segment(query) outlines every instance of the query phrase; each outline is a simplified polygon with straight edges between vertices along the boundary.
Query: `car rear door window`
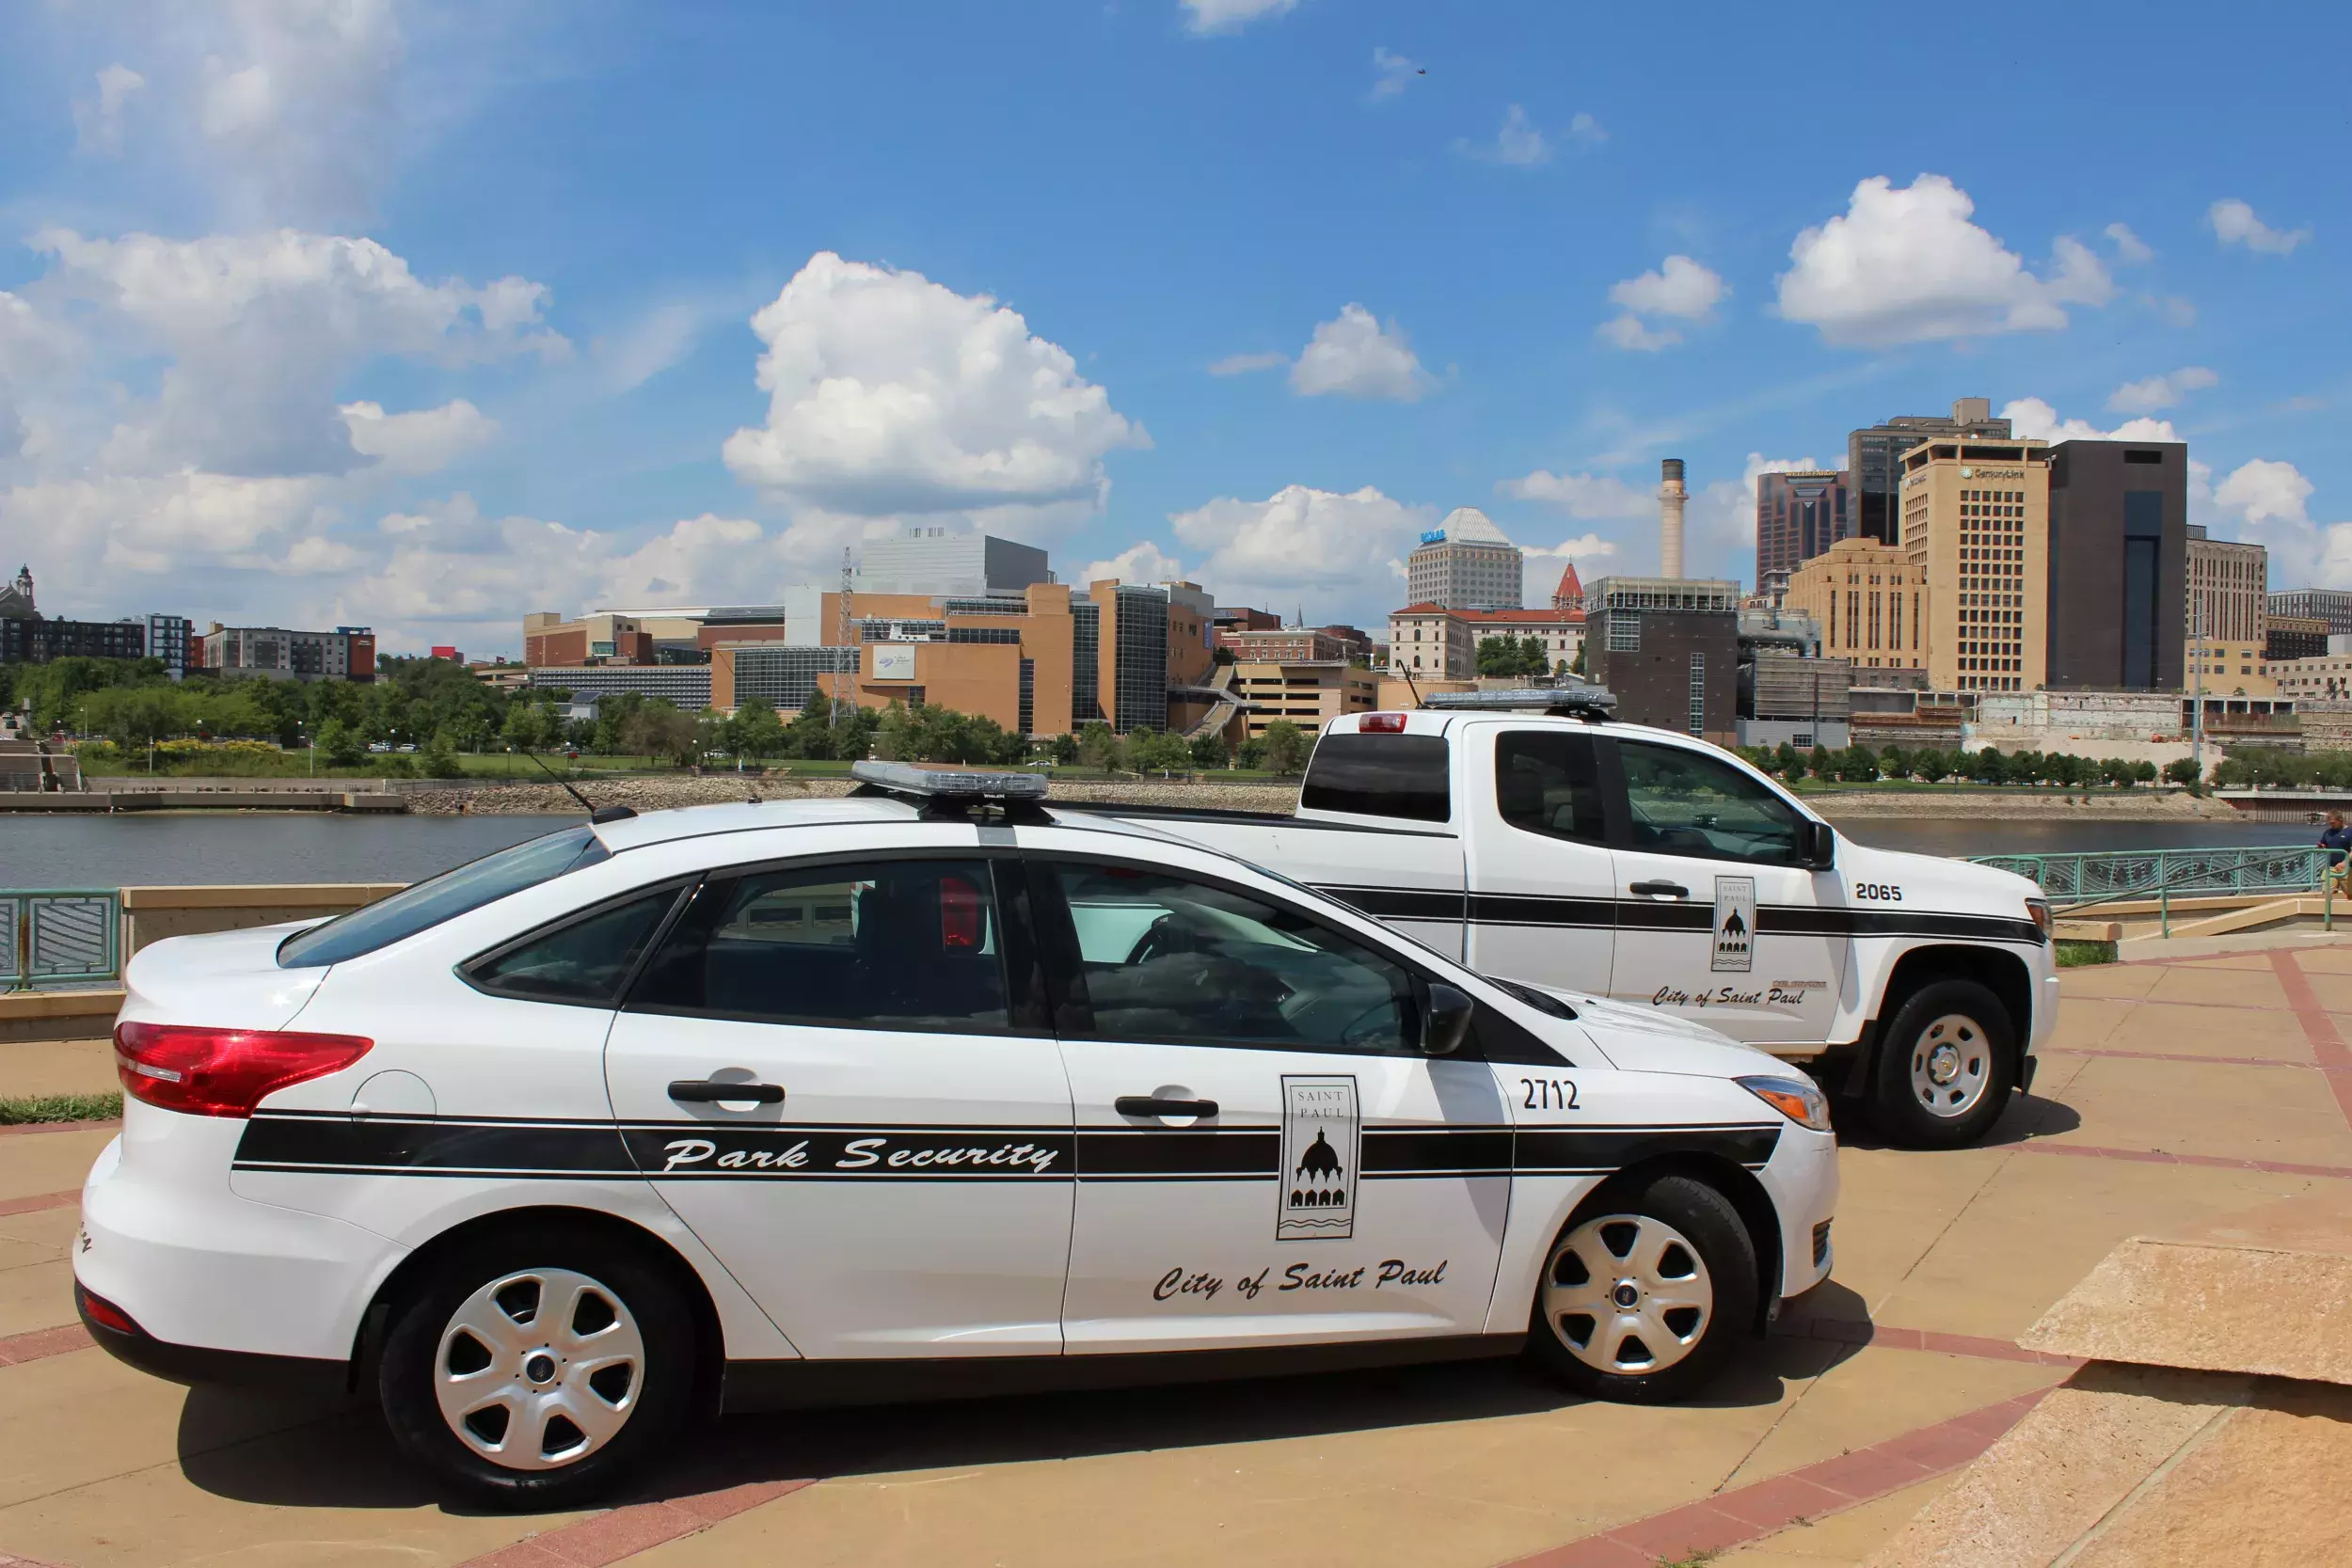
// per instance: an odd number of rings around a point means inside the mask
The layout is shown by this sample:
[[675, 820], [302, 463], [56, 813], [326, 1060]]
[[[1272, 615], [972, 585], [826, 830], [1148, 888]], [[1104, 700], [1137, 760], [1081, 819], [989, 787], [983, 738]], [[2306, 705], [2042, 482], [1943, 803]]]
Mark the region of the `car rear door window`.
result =
[[975, 860], [890, 860], [756, 872], [707, 881], [632, 990], [628, 1007], [748, 1021], [843, 1027], [965, 1031], [1002, 1030], [1008, 1026], [1002, 932], [989, 862]]
[[1621, 739], [1618, 750], [1626, 785], [1630, 847], [1655, 853], [1692, 855], [1774, 864], [1799, 864], [1800, 815], [1762, 784], [1722, 761], [1686, 748]]
[[1547, 836], [1599, 845], [1606, 843], [1606, 826], [1593, 742], [1589, 736], [1554, 730], [1509, 731], [1498, 737], [1496, 751], [1497, 808], [1505, 822], [1516, 829]]
[[1224, 887], [1160, 871], [1057, 861], [1051, 865], [1074, 930], [1079, 971], [1092, 1024], [1064, 1031], [1111, 1038], [1411, 1054], [1419, 1039], [1419, 1011], [1413, 976], [1404, 966], [1295, 910]]
[[1441, 822], [1451, 819], [1449, 744], [1443, 736], [1337, 734], [1325, 736], [1313, 752], [1302, 787], [1300, 805], [1307, 809]]
[[623, 987], [682, 890], [674, 884], [650, 895], [613, 903], [498, 949], [465, 965], [464, 974], [477, 989], [516, 999], [605, 1007], [616, 1006]]

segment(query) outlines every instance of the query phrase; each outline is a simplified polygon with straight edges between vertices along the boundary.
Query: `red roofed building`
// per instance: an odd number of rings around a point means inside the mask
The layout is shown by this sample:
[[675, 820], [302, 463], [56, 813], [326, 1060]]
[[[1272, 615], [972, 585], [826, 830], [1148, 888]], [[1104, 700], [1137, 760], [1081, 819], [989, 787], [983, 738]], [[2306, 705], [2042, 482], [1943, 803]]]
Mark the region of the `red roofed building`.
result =
[[1553, 667], [1575, 664], [1582, 644], [1584, 623], [1581, 588], [1571, 566], [1565, 576], [1552, 609], [1453, 610], [1432, 602], [1415, 603], [1390, 615], [1390, 655], [1391, 669], [1445, 679], [1470, 679], [1476, 675], [1477, 643], [1492, 636], [1534, 637], [1543, 643], [1548, 660]]

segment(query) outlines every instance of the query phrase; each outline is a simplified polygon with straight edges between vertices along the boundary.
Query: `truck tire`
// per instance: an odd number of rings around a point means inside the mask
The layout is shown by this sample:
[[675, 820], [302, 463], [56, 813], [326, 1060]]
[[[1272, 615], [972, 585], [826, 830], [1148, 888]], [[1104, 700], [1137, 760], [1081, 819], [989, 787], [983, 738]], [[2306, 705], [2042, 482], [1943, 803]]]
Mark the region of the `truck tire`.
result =
[[1737, 1210], [1724, 1195], [1701, 1180], [1678, 1173], [1615, 1178], [1597, 1190], [1569, 1220], [1549, 1251], [1532, 1307], [1527, 1354], [1548, 1375], [1588, 1397], [1620, 1402], [1664, 1404], [1692, 1396], [1715, 1377], [1756, 1322], [1758, 1278], [1756, 1247]]
[[1987, 1134], [2006, 1109], [2019, 1071], [2014, 1029], [2005, 1006], [1989, 989], [1971, 979], [1943, 979], [1927, 984], [1906, 997], [1885, 1027], [1878, 1050], [1875, 1096], [1883, 1132], [1899, 1148], [1950, 1148], [1976, 1143]]

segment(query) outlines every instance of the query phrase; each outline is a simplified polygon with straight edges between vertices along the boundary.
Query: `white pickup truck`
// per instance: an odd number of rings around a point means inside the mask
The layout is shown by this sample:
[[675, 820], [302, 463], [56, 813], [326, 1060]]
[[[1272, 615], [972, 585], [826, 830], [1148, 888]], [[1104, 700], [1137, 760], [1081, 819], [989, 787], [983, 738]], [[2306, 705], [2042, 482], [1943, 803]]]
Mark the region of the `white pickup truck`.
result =
[[1867, 847], [1842, 836], [1777, 784], [1721, 749], [1674, 732], [1554, 713], [1429, 709], [1334, 719], [1312, 753], [1295, 815], [1097, 807], [1237, 856], [1333, 895], [1486, 974], [1692, 1021], [1806, 1066], [1832, 1094], [1872, 1100], [1888, 1138], [1910, 1147], [1953, 1147], [1980, 1139], [2034, 1075], [2037, 1049], [2050, 1037], [2059, 1002], [2048, 903], [2031, 880], [1962, 861]]

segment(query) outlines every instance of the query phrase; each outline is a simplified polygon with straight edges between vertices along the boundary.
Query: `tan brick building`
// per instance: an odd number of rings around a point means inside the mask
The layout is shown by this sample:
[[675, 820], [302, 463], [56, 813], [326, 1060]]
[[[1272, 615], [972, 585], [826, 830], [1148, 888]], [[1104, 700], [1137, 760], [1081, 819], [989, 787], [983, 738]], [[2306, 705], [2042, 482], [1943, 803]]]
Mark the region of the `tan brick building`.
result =
[[1784, 609], [1811, 617], [1821, 627], [1822, 657], [1850, 660], [1855, 669], [1927, 669], [1929, 591], [1924, 572], [1913, 562], [1910, 550], [1861, 537], [1838, 541], [1797, 568], [1790, 577]]
[[2049, 641], [2049, 447], [2042, 441], [1960, 442], [1948, 440], [1924, 442], [1903, 454], [1897, 494], [1902, 546], [1911, 572], [1923, 576], [1928, 587], [1924, 650], [1932, 689], [1971, 692], [2035, 690], [2046, 685]]

